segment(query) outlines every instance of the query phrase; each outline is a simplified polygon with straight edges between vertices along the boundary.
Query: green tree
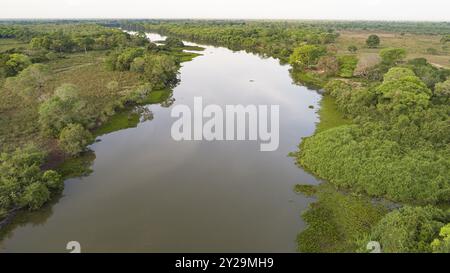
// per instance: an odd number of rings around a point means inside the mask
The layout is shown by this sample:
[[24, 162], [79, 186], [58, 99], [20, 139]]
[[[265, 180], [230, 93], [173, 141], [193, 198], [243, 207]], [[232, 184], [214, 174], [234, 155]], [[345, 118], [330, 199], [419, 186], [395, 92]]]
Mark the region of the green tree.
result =
[[175, 37], [167, 37], [165, 41], [165, 44], [166, 46], [171, 48], [176, 47], [183, 47], [184, 45], [184, 43], [179, 39]]
[[414, 58], [416, 59], [408, 60], [407, 67], [411, 68], [414, 72], [430, 89], [434, 89], [435, 85], [440, 82], [445, 81], [449, 73], [446, 69], [440, 69], [428, 63], [425, 58]]
[[443, 35], [440, 41], [442, 42], [440, 43], [446, 44], [444, 43], [450, 42], [450, 35]]
[[25, 187], [25, 189], [23, 194], [21, 198], [21, 205], [25, 207], [27, 207], [31, 210], [35, 210], [38, 209], [46, 202], [50, 199], [50, 193], [48, 189], [45, 184], [37, 182], [35, 182]]
[[380, 40], [379, 36], [373, 34], [368, 37], [366, 41], [366, 45], [370, 48], [375, 48], [379, 46], [380, 44]]
[[87, 51], [92, 49], [93, 45], [95, 44], [95, 40], [90, 37], [76, 37], [74, 41], [77, 46], [78, 47], [83, 50], [87, 53]]
[[59, 138], [59, 144], [62, 149], [67, 153], [73, 156], [79, 155], [92, 140], [92, 136], [89, 131], [86, 130], [82, 125], [78, 124], [68, 124], [61, 132]]
[[437, 102], [448, 105], [450, 102], [450, 79], [446, 81], [441, 83], [437, 83], [435, 87], [434, 94], [434, 98]]
[[358, 63], [358, 58], [354, 55], [342, 55], [338, 57], [339, 69], [339, 76], [341, 77], [348, 78], [352, 77]]
[[19, 73], [17, 76], [8, 78], [6, 81], [5, 86], [9, 89], [16, 93], [20, 94], [23, 98], [28, 99], [35, 99], [42, 95], [44, 86], [48, 80], [50, 75], [50, 70], [46, 65], [40, 64], [32, 64]]
[[408, 252], [431, 252], [432, 248], [430, 244], [437, 235], [447, 219], [449, 215], [438, 209], [431, 206], [423, 207], [415, 207], [405, 206], [386, 215], [374, 228], [371, 236], [372, 240], [380, 242], [383, 252], [391, 253]]
[[112, 52], [108, 54], [105, 60], [105, 67], [109, 70], [113, 71], [116, 70], [117, 60], [117, 59], [120, 54], [120, 52], [116, 51], [117, 52]]
[[401, 67], [395, 67], [393, 68], [392, 68], [383, 76], [384, 82], [390, 82], [397, 81], [403, 78], [412, 78], [416, 77], [415, 73], [410, 69], [409, 68]]
[[164, 86], [169, 84], [175, 82], [177, 77], [178, 67], [173, 59], [167, 55], [163, 55], [147, 54], [144, 58], [145, 63], [144, 66], [143, 76], [148, 82], [154, 86]]
[[42, 176], [42, 179], [47, 187], [50, 191], [60, 191], [64, 188], [64, 184], [61, 175], [57, 172], [53, 170], [48, 170], [44, 172]]
[[412, 70], [405, 68], [393, 67], [384, 76], [384, 81], [377, 89], [380, 95], [378, 107], [380, 111], [386, 114], [393, 115], [408, 114], [423, 110], [429, 107], [430, 99], [432, 94], [431, 90], [416, 76]]
[[439, 233], [439, 238], [435, 239], [431, 244], [432, 251], [436, 253], [450, 253], [450, 223], [449, 223], [444, 226], [441, 229]]
[[14, 53], [10, 55], [9, 56], [8, 62], [7, 60], [5, 64], [6, 75], [9, 76], [13, 76], [17, 74], [24, 69], [30, 65], [31, 65], [31, 61], [29, 57], [23, 54], [18, 53]]
[[295, 67], [300, 69], [305, 68], [309, 68], [317, 64], [318, 61], [320, 57], [324, 55], [326, 52], [325, 48], [321, 46], [311, 45], [303, 45], [294, 49], [294, 51], [291, 55], [289, 59], [289, 63]]
[[149, 44], [149, 40], [144, 32], [138, 32], [137, 34], [133, 35], [131, 35], [131, 43], [135, 46], [143, 47]]
[[31, 39], [30, 43], [30, 47], [33, 49], [45, 49], [49, 50], [52, 44], [52, 39], [47, 35], [42, 36], [44, 37], [35, 37]]
[[117, 56], [117, 61], [115, 67], [115, 69], [121, 71], [125, 71], [130, 70], [131, 63], [133, 62], [135, 58], [142, 56], [143, 56], [144, 52], [144, 50], [140, 48], [127, 48]]
[[396, 65], [402, 61], [406, 57], [406, 53], [405, 49], [399, 48], [385, 48], [387, 49], [382, 49], [380, 52], [380, 56], [382, 60], [382, 64], [390, 67]]
[[61, 178], [55, 171], [48, 171], [42, 172], [40, 168], [44, 161], [45, 153], [33, 145], [28, 145], [22, 148], [19, 148], [12, 152], [0, 154], [0, 210], [7, 211], [11, 209], [24, 206], [32, 209], [36, 209], [49, 199], [50, 191], [61, 189], [63, 185]]
[[54, 95], [39, 106], [39, 122], [43, 131], [44, 132], [52, 136], [57, 136], [64, 127], [71, 123], [77, 123], [86, 124], [89, 119], [89, 115], [86, 111], [86, 103], [79, 98], [77, 89], [74, 85], [64, 84], [57, 88]]

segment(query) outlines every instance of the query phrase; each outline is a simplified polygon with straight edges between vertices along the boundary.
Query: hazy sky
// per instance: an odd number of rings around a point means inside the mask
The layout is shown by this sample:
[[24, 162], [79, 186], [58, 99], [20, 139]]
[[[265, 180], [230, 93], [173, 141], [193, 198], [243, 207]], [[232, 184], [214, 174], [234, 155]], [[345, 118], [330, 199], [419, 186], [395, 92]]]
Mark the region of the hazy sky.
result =
[[0, 0], [0, 18], [230, 18], [283, 19], [352, 19], [375, 20], [421, 20], [450, 21], [450, 0]]

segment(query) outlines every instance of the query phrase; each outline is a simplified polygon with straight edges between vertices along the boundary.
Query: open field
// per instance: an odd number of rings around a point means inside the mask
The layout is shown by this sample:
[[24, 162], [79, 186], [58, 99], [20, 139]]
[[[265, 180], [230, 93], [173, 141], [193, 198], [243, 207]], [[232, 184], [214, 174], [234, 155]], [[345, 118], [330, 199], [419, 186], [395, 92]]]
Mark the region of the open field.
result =
[[[441, 67], [450, 68], [450, 46], [440, 43], [441, 35], [429, 35], [419, 34], [384, 32], [374, 32], [362, 30], [343, 30], [339, 31], [340, 35], [337, 39], [336, 44], [339, 53], [349, 53], [347, 48], [351, 45], [355, 45], [358, 49], [357, 54], [360, 60], [360, 65], [373, 65], [379, 62], [378, 54], [381, 49], [390, 47], [403, 48], [407, 50], [407, 59], [422, 57], [426, 58], [429, 62], [436, 66]], [[379, 48], [368, 48], [365, 43], [367, 38], [370, 34], [375, 34], [379, 36], [381, 41]], [[427, 52], [431, 49], [437, 50], [434, 54]]]

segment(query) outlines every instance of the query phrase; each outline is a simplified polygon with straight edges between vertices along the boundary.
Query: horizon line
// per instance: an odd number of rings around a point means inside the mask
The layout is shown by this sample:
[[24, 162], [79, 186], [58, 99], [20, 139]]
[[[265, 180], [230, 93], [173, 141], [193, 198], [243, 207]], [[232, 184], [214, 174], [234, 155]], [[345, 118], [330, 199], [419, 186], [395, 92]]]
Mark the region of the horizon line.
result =
[[443, 20], [421, 19], [420, 20], [414, 19], [408, 20], [410, 19], [323, 19], [301, 18], [218, 18], [214, 18], [190, 17], [171, 18], [157, 17], [144, 17], [140, 18], [138, 17], [132, 18], [128, 17], [97, 17], [87, 18], [80, 17], [54, 18], [36, 17], [32, 18], [28, 17], [6, 18], [1, 18], [0, 16], [0, 21], [18, 21], [35, 20], [37, 21], [54, 20], [62, 21], [67, 20], [87, 20], [85, 21], [92, 20], [207, 20], [215, 20], [234, 21], [238, 20], [249, 21], [312, 21], [323, 21], [340, 22], [338, 21], [347, 22], [413, 22], [422, 22], [445, 23], [450, 23], [450, 19], [448, 20]]

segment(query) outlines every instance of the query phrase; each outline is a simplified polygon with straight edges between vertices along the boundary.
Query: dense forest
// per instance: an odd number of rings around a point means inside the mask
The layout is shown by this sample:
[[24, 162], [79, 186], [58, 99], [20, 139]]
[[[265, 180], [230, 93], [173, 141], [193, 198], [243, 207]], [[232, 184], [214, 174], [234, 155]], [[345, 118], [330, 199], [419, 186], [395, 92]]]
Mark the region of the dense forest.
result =
[[[296, 82], [323, 90], [346, 120], [345, 124], [332, 123], [301, 142], [299, 151], [293, 154], [299, 164], [342, 192], [331, 191], [329, 186], [321, 186], [316, 189], [299, 185], [298, 192], [314, 193], [319, 199], [303, 216], [309, 225], [308, 229], [298, 235], [299, 251], [366, 251], [365, 244], [371, 240], [380, 241], [384, 252], [450, 252], [448, 229], [450, 225], [450, 211], [448, 207], [450, 200], [450, 126], [449, 122], [450, 106], [450, 70], [442, 66], [432, 65], [425, 57], [408, 56], [408, 48], [383, 46], [383, 39], [375, 33], [368, 32], [364, 49], [351, 45], [343, 53], [340, 49], [338, 29], [378, 30], [400, 32], [400, 38], [406, 32], [433, 34], [448, 33], [448, 23], [373, 23], [367, 22], [329, 23], [325, 22], [314, 24], [279, 22], [180, 21], [176, 22], [124, 23], [124, 27], [140, 30], [150, 30], [198, 42], [225, 46], [235, 50], [245, 50], [267, 56], [272, 56], [290, 64], [292, 77]], [[379, 59], [375, 64], [357, 69], [359, 61], [357, 50], [376, 50]], [[446, 56], [448, 55], [447, 36], [442, 34], [439, 39]], [[397, 205], [374, 205], [370, 199], [382, 200], [386, 203], [393, 202]]]
[[[107, 122], [116, 117], [120, 126], [127, 127], [139, 118], [137, 114], [121, 116], [121, 110], [132, 105], [165, 101], [170, 97], [170, 89], [177, 81], [177, 73], [181, 62], [190, 60], [198, 54], [182, 52], [185, 47], [181, 39], [256, 53], [266, 57], [273, 57], [290, 66], [292, 81], [323, 91], [325, 98], [338, 110], [331, 116], [324, 104], [320, 111], [321, 121], [314, 135], [302, 140], [298, 151], [291, 153], [298, 165], [328, 182], [318, 186], [298, 185], [294, 191], [316, 197], [316, 202], [302, 215], [309, 227], [298, 235], [298, 250], [304, 252], [367, 252], [366, 243], [373, 240], [380, 242], [384, 252], [450, 252], [450, 77], [449, 23], [427, 23], [279, 21], [252, 21], [138, 20], [133, 21], [108, 21], [44, 23], [9, 22], [0, 25], [0, 38], [16, 40], [15, 47], [0, 44], [0, 137], [2, 153], [0, 159], [0, 220], [19, 208], [38, 209], [63, 187], [62, 181], [67, 169], [54, 162], [76, 158], [86, 153], [86, 147], [95, 136], [118, 127]], [[415, 45], [400, 47], [377, 31], [393, 32], [396, 39], [415, 39], [419, 34], [431, 40], [422, 51], [414, 52]], [[147, 40], [142, 31], [152, 31], [171, 36], [164, 45], [157, 45]], [[344, 40], [341, 31], [357, 30], [359, 36]], [[357, 43], [362, 30], [364, 34], [364, 44]], [[128, 35], [116, 27], [136, 32]]]

